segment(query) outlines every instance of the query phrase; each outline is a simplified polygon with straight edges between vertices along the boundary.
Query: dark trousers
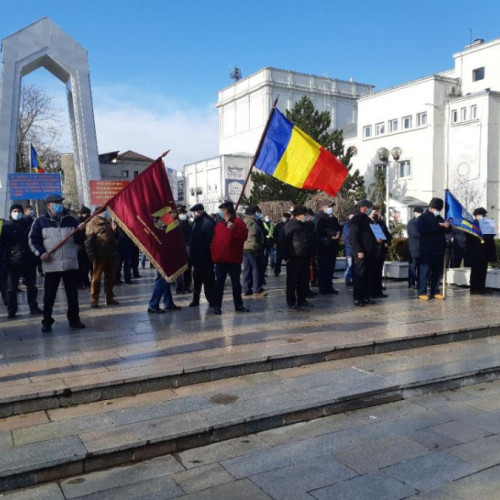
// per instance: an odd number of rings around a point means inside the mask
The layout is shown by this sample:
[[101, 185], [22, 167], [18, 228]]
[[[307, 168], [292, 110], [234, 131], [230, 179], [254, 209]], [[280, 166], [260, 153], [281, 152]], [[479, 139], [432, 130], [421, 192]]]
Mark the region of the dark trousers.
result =
[[139, 272], [138, 272], [140, 257], [140, 253], [139, 248], [135, 245], [134, 244], [131, 250], [131, 266], [133, 273], [134, 277], [138, 277]]
[[427, 295], [427, 282], [430, 278], [430, 296], [432, 296], [439, 292], [439, 289], [443, 273], [444, 259], [444, 255], [425, 255], [421, 256], [419, 282], [418, 295]]
[[49, 272], [45, 273], [44, 284], [44, 313], [42, 323], [46, 325], [52, 325], [54, 321], [52, 317], [53, 307], [61, 278], [62, 278], [65, 290], [68, 306], [67, 317], [70, 324], [76, 323], [80, 322], [78, 296], [78, 285], [79, 273], [77, 269], [60, 272]]
[[188, 268], [182, 275], [177, 278], [176, 283], [176, 292], [179, 293], [187, 292], [188, 290], [190, 291], [192, 280], [192, 270], [191, 265], [192, 264], [188, 263]]
[[418, 257], [413, 257], [412, 255], [411, 260], [409, 266], [409, 286], [413, 287], [418, 284], [419, 277], [420, 271], [420, 258]]
[[104, 275], [105, 299], [107, 303], [114, 299], [114, 295], [113, 290], [115, 279], [116, 266], [114, 257], [109, 257], [96, 260], [94, 263], [93, 268], [91, 286], [91, 300], [97, 302], [98, 302], [101, 288], [101, 277], [103, 273]]
[[283, 254], [282, 250], [278, 247], [276, 251], [276, 254], [274, 268], [274, 272], [275, 276], [279, 276], [281, 272], [281, 268], [283, 260]]
[[374, 258], [373, 263], [373, 270], [371, 278], [371, 295], [374, 296], [381, 295], [383, 291], [382, 288], [382, 278], [383, 270], [385, 259], [385, 255], [381, 255]]
[[132, 270], [132, 263], [131, 248], [126, 248], [124, 249], [119, 249], [118, 251], [116, 263], [116, 273], [115, 278], [116, 282], [121, 282], [121, 270], [123, 266], [124, 282], [131, 282]]
[[205, 296], [209, 304], [213, 305], [215, 285], [214, 266], [211, 260], [204, 263], [193, 264], [193, 302], [199, 302], [202, 286], [203, 284]]
[[290, 259], [287, 263], [286, 288], [286, 298], [288, 306], [297, 305], [303, 305], [306, 301], [306, 296], [308, 288], [310, 261], [309, 257], [297, 257]]
[[353, 256], [354, 275], [353, 284], [353, 296], [354, 300], [363, 300], [368, 298], [371, 291], [372, 279], [374, 268], [374, 259], [366, 255], [362, 260], [356, 255]]
[[86, 253], [84, 249], [78, 250], [78, 257], [79, 271], [80, 281], [79, 286], [88, 286], [90, 283], [90, 279], [89, 277], [92, 273], [91, 264]]
[[262, 259], [260, 254], [244, 253], [243, 283], [244, 293], [259, 293], [262, 288], [262, 273], [261, 275], [262, 267]]
[[2, 298], [4, 305], [8, 305], [7, 296], [6, 289], [7, 291], [7, 269], [4, 263], [0, 261], [0, 290]]
[[472, 292], [481, 292], [485, 290], [485, 285], [487, 274], [487, 270], [488, 264], [486, 260], [475, 260], [471, 260], [470, 290]]
[[319, 289], [320, 293], [329, 293], [332, 289], [332, 282], [334, 271], [336, 259], [336, 255], [331, 252], [319, 254], [317, 258], [318, 262], [319, 272]]
[[36, 282], [37, 276], [36, 271], [36, 267], [26, 267], [22, 268], [18, 267], [9, 267], [7, 275], [7, 304], [8, 312], [14, 314], [18, 311], [18, 303], [17, 296], [19, 280], [21, 277], [24, 278], [27, 289], [27, 300], [30, 311], [34, 311], [38, 308], [37, 297], [38, 290], [36, 286]]
[[229, 274], [232, 286], [233, 300], [235, 308], [243, 307], [242, 292], [242, 288], [240, 280], [241, 268], [241, 264], [229, 263], [216, 263], [215, 268], [216, 279], [215, 286], [215, 292], [214, 307], [221, 308], [226, 277]]

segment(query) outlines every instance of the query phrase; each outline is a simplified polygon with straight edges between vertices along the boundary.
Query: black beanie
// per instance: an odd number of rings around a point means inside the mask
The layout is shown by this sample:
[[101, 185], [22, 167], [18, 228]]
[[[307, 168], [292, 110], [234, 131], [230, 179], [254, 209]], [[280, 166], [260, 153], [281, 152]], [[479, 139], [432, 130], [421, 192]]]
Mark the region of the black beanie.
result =
[[22, 213], [24, 210], [22, 205], [18, 203], [15, 203], [11, 205], [9, 213], [16, 209], [20, 210]]
[[432, 198], [430, 202], [429, 207], [434, 209], [438, 211], [438, 212], [442, 210], [444, 205], [444, 201], [440, 198]]

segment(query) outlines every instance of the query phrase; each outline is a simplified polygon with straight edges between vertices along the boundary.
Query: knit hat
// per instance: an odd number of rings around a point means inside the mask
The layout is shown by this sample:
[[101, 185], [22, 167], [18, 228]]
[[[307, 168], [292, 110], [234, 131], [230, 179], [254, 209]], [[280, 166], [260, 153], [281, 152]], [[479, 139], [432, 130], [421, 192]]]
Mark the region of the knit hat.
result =
[[22, 213], [24, 210], [22, 205], [18, 203], [15, 203], [11, 205], [9, 213], [16, 209], [20, 210]]
[[442, 210], [444, 205], [444, 201], [440, 198], [432, 198], [430, 202], [429, 207], [434, 209], [438, 211], [438, 212]]

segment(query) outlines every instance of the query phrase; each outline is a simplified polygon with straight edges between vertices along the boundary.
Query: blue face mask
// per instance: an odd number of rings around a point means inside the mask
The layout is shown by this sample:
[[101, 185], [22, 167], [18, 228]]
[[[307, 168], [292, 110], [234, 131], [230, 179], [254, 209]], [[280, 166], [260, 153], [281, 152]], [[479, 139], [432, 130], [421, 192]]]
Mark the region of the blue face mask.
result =
[[327, 208], [326, 213], [328, 215], [332, 215], [333, 213], [333, 209], [334, 208], [331, 207]]
[[259, 220], [263, 218], [263, 217], [262, 213], [256, 213], [256, 216]]
[[366, 213], [366, 215], [370, 216], [372, 212], [372, 208], [367, 208]]
[[218, 214], [220, 218], [224, 218], [224, 214], [223, 214], [222, 210], [219, 210]]
[[53, 203], [52, 206], [52, 210], [55, 214], [59, 215], [63, 213], [63, 205], [58, 203]]
[[11, 216], [13, 220], [21, 220], [23, 218], [23, 214], [20, 212], [15, 212], [14, 214], [13, 212]]
[[103, 211], [101, 215], [104, 219], [108, 220], [110, 217], [110, 216], [109, 212], [105, 211], [104, 212]]

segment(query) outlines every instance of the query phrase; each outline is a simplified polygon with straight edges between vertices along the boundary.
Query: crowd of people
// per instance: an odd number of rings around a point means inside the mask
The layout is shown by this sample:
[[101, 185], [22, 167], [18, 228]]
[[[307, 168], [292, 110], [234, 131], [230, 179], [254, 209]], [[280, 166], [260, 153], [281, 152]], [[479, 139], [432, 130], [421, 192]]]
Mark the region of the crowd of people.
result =
[[[249, 312], [243, 301], [244, 296], [264, 297], [268, 268], [278, 277], [286, 264], [286, 303], [289, 308], [307, 310], [313, 307], [311, 299], [318, 295], [335, 295], [339, 293], [333, 286], [333, 275], [342, 239], [346, 260], [344, 275], [345, 284], [352, 287], [354, 306], [363, 307], [387, 297], [382, 279], [383, 268], [392, 237], [376, 206], [368, 200], [362, 200], [348, 213], [342, 225], [334, 214], [334, 203], [326, 203], [316, 212], [303, 206], [295, 207], [276, 223], [257, 206], [247, 206], [243, 216], [238, 216], [231, 201], [220, 204], [218, 214], [208, 214], [201, 202], [188, 209], [184, 206], [178, 207], [178, 216], [189, 259], [188, 268], [175, 282], [175, 293], [193, 295], [188, 307], [199, 307], [202, 291], [213, 313], [220, 316], [226, 278], [230, 278], [235, 312]], [[93, 215], [88, 207], [82, 207], [78, 217], [74, 217], [64, 208], [62, 195], [50, 195], [45, 200], [47, 211], [35, 220], [33, 208], [15, 203], [10, 207], [9, 220], [0, 222], [0, 290], [10, 318], [15, 318], [18, 311], [18, 294], [20, 281], [26, 286], [28, 307], [32, 315], [42, 315], [42, 332], [50, 332], [54, 321], [52, 314], [59, 285], [62, 279], [67, 300], [67, 317], [70, 327], [80, 329], [85, 327], [80, 318], [78, 289], [90, 288], [90, 307], [100, 307], [101, 281], [104, 276], [104, 301], [106, 306], [119, 306], [114, 294], [114, 285], [124, 282], [131, 285], [133, 277], [139, 277], [139, 250], [130, 237], [114, 223], [106, 207], [97, 207]], [[441, 286], [447, 248], [458, 246], [457, 241], [464, 240], [464, 251], [461, 255], [471, 267], [471, 294], [486, 294], [485, 282], [488, 262], [497, 260], [493, 235], [484, 235], [483, 239], [457, 231], [441, 215], [444, 200], [434, 197], [426, 210], [417, 206], [407, 228], [409, 250], [411, 257], [409, 286], [418, 289], [417, 296], [420, 300], [445, 299]], [[147, 311], [153, 315], [181, 309], [174, 302], [170, 284], [158, 272]], [[44, 278], [43, 310], [38, 306], [37, 270]], [[474, 217], [479, 220], [488, 213], [481, 207], [474, 211]], [[453, 265], [458, 257], [453, 253]]]

